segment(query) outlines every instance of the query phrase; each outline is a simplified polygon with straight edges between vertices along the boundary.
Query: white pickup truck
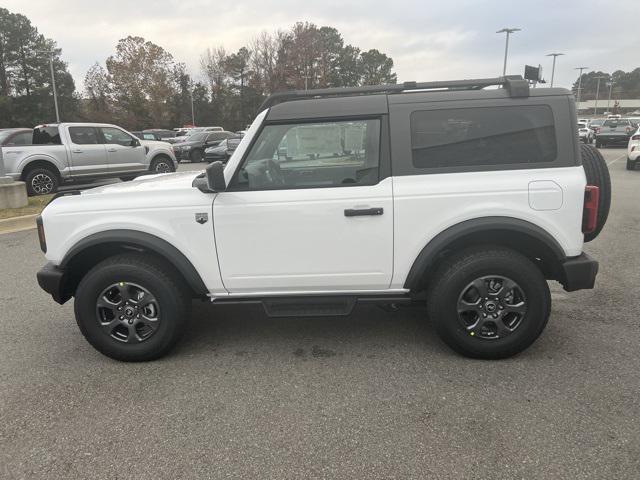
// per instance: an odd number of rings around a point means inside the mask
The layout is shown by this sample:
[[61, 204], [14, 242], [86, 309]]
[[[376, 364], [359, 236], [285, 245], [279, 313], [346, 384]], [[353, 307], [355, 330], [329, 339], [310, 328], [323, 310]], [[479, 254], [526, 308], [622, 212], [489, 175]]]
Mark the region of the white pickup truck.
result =
[[3, 155], [7, 174], [17, 180], [25, 181], [29, 195], [37, 195], [55, 193], [61, 184], [69, 182], [88, 181], [101, 178], [118, 177], [124, 180], [130, 180], [145, 172], [167, 173], [175, 171], [177, 164], [171, 145], [165, 142], [141, 140], [118, 126], [107, 124], [85, 123], [62, 123], [36, 126], [33, 130], [33, 140], [31, 145], [19, 145], [3, 148]]

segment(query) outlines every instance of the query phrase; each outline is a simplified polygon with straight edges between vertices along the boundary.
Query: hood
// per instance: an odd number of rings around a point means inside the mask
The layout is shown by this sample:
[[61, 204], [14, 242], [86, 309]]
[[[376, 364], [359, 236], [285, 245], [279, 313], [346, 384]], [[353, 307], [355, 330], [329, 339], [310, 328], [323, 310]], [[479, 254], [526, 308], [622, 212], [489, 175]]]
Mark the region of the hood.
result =
[[142, 192], [166, 190], [170, 190], [191, 189], [193, 180], [202, 171], [188, 171], [184, 172], [152, 175], [143, 175], [132, 181], [112, 184], [94, 188], [83, 191], [81, 195], [108, 194], [120, 194], [134, 192]]
[[151, 147], [158, 147], [171, 148], [171, 146], [168, 142], [153, 140], [144, 140], [140, 140], [141, 145]]

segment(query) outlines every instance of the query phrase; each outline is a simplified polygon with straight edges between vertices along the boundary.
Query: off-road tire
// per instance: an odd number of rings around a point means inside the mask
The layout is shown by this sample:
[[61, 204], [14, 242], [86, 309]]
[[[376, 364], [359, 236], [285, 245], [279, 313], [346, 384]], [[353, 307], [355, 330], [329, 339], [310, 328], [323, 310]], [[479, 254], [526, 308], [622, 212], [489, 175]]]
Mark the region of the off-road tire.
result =
[[[74, 308], [77, 323], [83, 335], [92, 346], [105, 355], [117, 360], [133, 362], [154, 360], [168, 353], [182, 337], [189, 319], [191, 298], [178, 275], [171, 267], [148, 255], [136, 253], [127, 253], [110, 257], [93, 267], [81, 280], [76, 291]], [[157, 301], [159, 323], [155, 332], [147, 339], [138, 343], [128, 343], [114, 338], [100, 327], [97, 303], [102, 292], [112, 284], [137, 284], [150, 292]]]
[[[454, 350], [467, 357], [486, 359], [502, 359], [518, 354], [530, 346], [538, 337], [545, 328], [550, 314], [551, 300], [548, 285], [541, 271], [529, 259], [517, 252], [501, 247], [488, 245], [468, 249], [452, 256], [442, 263], [431, 279], [427, 294], [427, 303], [428, 315], [441, 339]], [[489, 339], [471, 335], [459, 319], [457, 306], [459, 297], [469, 283], [478, 278], [491, 275], [503, 276], [513, 280], [525, 293], [527, 309], [519, 326], [509, 335], [502, 338]]]
[[27, 194], [31, 196], [43, 195], [56, 193], [59, 187], [60, 181], [58, 173], [52, 169], [44, 167], [36, 167], [29, 170], [25, 175], [24, 180], [26, 184]]
[[611, 201], [611, 183], [609, 169], [601, 153], [596, 149], [589, 145], [581, 145], [581, 154], [583, 167], [586, 175], [588, 185], [594, 185], [599, 187], [599, 199], [596, 229], [592, 232], [584, 235], [585, 242], [591, 241], [597, 237], [605, 225], [608, 217]]

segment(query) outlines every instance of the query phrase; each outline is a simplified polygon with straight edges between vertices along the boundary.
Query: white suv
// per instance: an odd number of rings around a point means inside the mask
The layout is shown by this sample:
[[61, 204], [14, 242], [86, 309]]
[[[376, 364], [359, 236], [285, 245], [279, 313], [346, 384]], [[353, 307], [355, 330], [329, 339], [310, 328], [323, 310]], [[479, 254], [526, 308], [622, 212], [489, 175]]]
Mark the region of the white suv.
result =
[[[551, 302], [547, 280], [557, 280], [569, 291], [593, 287], [599, 265], [583, 252], [583, 242], [596, 236], [606, 221], [610, 195], [608, 174], [601, 156], [593, 147], [579, 144], [573, 96], [566, 89], [529, 89], [527, 81], [511, 78], [287, 92], [270, 96], [226, 166], [214, 162], [203, 173], [191, 172], [159, 175], [58, 197], [49, 204], [38, 221], [41, 246], [49, 262], [38, 274], [39, 284], [61, 304], [74, 295], [77, 323], [88, 341], [102, 353], [124, 361], [149, 360], [163, 355], [177, 342], [186, 326], [192, 297], [206, 298], [215, 303], [260, 302], [269, 316], [348, 315], [359, 302], [397, 305], [426, 300], [429, 317], [446, 343], [459, 352], [472, 357], [503, 358], [524, 350], [539, 336], [548, 320]], [[485, 86], [498, 84], [505, 88], [482, 91]]]

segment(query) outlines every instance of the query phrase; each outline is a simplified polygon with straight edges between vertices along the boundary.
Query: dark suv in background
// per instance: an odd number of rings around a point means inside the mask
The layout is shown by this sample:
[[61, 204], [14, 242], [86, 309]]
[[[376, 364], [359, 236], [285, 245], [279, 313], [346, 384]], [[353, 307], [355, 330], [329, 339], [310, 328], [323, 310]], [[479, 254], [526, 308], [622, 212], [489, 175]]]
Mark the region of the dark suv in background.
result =
[[234, 133], [226, 131], [215, 131], [211, 132], [198, 132], [191, 135], [181, 142], [173, 144], [173, 148], [177, 161], [188, 160], [195, 163], [203, 161], [204, 157], [204, 151], [206, 148], [219, 145], [223, 140], [236, 136]]
[[623, 118], [616, 118], [614, 119], [607, 119], [598, 130], [596, 137], [596, 146], [598, 148], [609, 145], [620, 145], [627, 146], [630, 138], [639, 126], [629, 119]]

